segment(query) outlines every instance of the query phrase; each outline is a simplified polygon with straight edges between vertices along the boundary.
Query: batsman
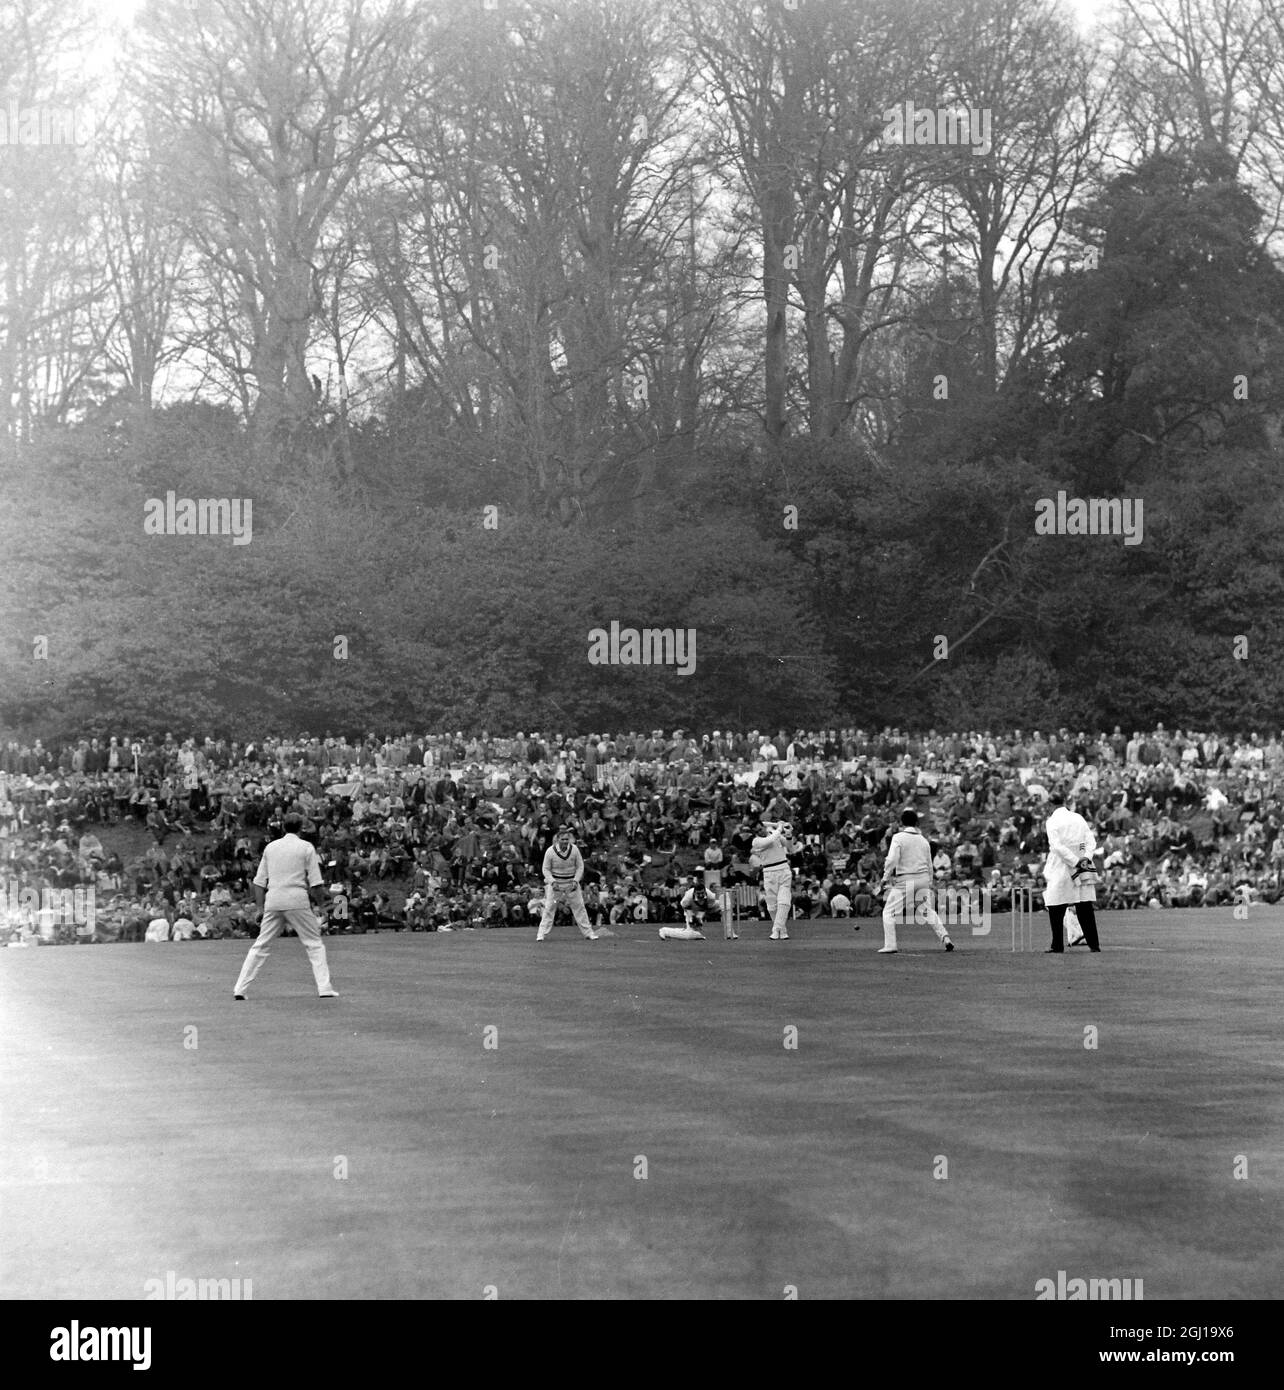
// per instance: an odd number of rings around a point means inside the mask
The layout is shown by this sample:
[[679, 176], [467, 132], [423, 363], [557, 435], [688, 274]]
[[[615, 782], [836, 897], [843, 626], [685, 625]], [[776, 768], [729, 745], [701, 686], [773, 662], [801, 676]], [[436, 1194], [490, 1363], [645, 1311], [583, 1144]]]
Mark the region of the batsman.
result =
[[598, 936], [591, 925], [583, 899], [581, 888], [584, 866], [582, 855], [573, 843], [570, 826], [564, 825], [558, 829], [553, 843], [545, 852], [542, 869], [545, 886], [544, 906], [536, 938], [537, 943], [544, 941], [551, 931], [559, 903], [566, 903], [581, 933], [586, 939], [597, 940]]
[[789, 940], [787, 925], [789, 921], [792, 902], [792, 870], [789, 860], [793, 834], [791, 824], [783, 822], [763, 822], [760, 833], [752, 840], [752, 854], [763, 869], [763, 889], [772, 923], [770, 940]]

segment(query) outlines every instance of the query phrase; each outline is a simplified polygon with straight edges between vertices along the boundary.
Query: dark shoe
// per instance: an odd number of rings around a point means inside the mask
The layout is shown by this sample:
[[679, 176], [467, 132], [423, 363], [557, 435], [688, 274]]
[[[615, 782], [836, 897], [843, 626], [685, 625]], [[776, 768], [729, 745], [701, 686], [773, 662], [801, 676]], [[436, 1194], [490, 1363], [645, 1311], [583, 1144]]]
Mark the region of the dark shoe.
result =
[[944, 948], [946, 952], [951, 952], [955, 949], [953, 943], [947, 940], [944, 944]]
[[1061, 954], [1065, 952], [1063, 948], [1050, 947], [1045, 950], [1044, 954]]
[[234, 994], [234, 1000], [245, 1002], [246, 996], [242, 994]]

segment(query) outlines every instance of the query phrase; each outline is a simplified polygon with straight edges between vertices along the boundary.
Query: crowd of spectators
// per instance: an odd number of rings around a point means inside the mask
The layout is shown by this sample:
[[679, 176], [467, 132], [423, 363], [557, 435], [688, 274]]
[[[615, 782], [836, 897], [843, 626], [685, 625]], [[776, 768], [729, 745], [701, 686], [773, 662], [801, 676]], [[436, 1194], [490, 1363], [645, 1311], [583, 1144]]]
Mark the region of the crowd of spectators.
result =
[[[1039, 884], [1049, 790], [1066, 789], [1097, 830], [1104, 873], [1097, 900], [1105, 908], [1172, 907], [1278, 900], [1284, 893], [1284, 837], [1280, 836], [1284, 749], [1277, 736], [1169, 732], [1161, 725], [1149, 733], [914, 733], [897, 729], [589, 735], [464, 735], [269, 738], [259, 742], [106, 736], [49, 745], [8, 739], [0, 750], [0, 926], [14, 940], [186, 940], [255, 934], [251, 881], [262, 847], [294, 809], [320, 852], [331, 897], [328, 931], [450, 930], [530, 924], [539, 917], [542, 857], [559, 823], [570, 821], [586, 862], [584, 897], [594, 925], [680, 919], [679, 899], [693, 880], [735, 890], [746, 912], [759, 910], [750, 845], [757, 818], [790, 819], [796, 830], [795, 915], [872, 915], [886, 846], [903, 808], [914, 805], [936, 849], [937, 881], [989, 893], [994, 911], [1005, 911], [1015, 882]], [[63, 907], [92, 887], [93, 923], [32, 906], [52, 892]], [[124, 860], [111, 844], [147, 845]]]

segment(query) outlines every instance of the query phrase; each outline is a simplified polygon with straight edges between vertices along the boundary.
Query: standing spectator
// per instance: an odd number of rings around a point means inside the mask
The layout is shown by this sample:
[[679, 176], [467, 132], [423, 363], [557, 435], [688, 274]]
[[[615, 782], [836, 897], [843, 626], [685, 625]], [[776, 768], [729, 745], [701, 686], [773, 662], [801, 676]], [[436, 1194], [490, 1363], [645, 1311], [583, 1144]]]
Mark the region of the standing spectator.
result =
[[704, 887], [706, 891], [716, 896], [721, 893], [724, 861], [724, 853], [722, 845], [713, 840], [704, 850]]
[[456, 883], [465, 882], [480, 851], [480, 840], [475, 823], [471, 818], [466, 818], [463, 829], [454, 845], [451, 857]]

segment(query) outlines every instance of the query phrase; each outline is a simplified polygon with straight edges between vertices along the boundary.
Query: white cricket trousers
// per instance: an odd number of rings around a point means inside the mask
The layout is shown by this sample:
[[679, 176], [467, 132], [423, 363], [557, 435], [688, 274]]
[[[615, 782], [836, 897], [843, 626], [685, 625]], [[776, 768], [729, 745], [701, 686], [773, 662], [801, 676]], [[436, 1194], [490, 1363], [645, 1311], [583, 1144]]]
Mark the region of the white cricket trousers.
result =
[[310, 908], [264, 910], [259, 934], [247, 953], [234, 993], [241, 995], [255, 978], [270, 953], [270, 943], [279, 936], [287, 924], [294, 930], [307, 953], [319, 995], [331, 989], [331, 982], [326, 952], [323, 942], [321, 924]]
[[933, 885], [930, 877], [923, 875], [912, 875], [896, 880], [895, 886], [889, 889], [885, 902], [882, 915], [885, 939], [885, 948], [898, 949], [897, 926], [918, 923], [930, 925], [940, 943], [948, 939], [947, 931], [935, 909], [933, 901]]
[[537, 941], [547, 937], [551, 931], [559, 902], [564, 903], [570, 908], [574, 920], [583, 936], [588, 937], [593, 931], [584, 902], [580, 885], [574, 884], [570, 889], [558, 889], [552, 884], [547, 884], [543, 910], [537, 934]]
[[792, 901], [792, 868], [787, 864], [769, 866], [763, 869], [763, 889], [769, 916], [772, 922], [772, 936], [786, 935]]

